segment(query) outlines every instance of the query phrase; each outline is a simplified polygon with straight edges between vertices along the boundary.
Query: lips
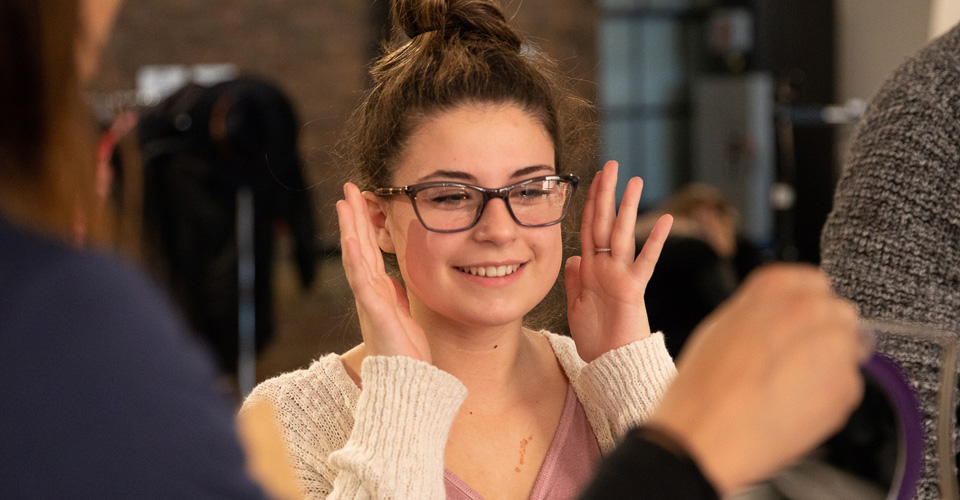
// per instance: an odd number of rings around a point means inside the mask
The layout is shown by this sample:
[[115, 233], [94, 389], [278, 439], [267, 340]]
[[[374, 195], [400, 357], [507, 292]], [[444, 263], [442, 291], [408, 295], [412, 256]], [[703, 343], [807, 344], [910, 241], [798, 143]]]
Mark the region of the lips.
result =
[[483, 277], [502, 277], [512, 274], [518, 270], [520, 266], [519, 264], [511, 264], [513, 265], [490, 266], [466, 267], [456, 267], [460, 271], [471, 275]]

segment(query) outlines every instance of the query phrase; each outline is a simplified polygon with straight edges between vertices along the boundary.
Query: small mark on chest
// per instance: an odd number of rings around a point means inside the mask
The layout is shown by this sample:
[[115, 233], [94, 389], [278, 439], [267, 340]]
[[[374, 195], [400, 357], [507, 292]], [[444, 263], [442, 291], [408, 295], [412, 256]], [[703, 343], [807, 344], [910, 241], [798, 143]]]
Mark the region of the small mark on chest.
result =
[[[519, 464], [522, 465], [524, 464], [524, 459], [527, 445], [534, 439], [532, 435], [527, 438], [520, 441], [519, 458]], [[520, 468], [516, 468], [516, 472], [520, 472]]]

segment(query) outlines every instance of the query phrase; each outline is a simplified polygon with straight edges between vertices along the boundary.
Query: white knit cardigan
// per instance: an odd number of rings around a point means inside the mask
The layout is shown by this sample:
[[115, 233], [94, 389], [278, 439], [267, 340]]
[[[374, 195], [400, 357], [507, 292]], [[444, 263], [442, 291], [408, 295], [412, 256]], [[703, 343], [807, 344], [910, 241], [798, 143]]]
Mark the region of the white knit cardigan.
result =
[[[453, 376], [429, 364], [406, 357], [368, 356], [361, 365], [362, 392], [353, 382], [337, 354], [330, 354], [315, 361], [309, 368], [286, 373], [258, 385], [244, 403], [244, 408], [265, 401], [272, 406], [301, 486], [308, 499], [389, 499], [440, 500], [445, 498], [443, 455], [449, 431], [468, 390]], [[647, 419], [676, 372], [660, 333], [607, 353], [587, 365], [578, 355], [571, 338], [541, 331], [546, 336], [585, 411], [603, 453], [609, 452], [626, 430]]]

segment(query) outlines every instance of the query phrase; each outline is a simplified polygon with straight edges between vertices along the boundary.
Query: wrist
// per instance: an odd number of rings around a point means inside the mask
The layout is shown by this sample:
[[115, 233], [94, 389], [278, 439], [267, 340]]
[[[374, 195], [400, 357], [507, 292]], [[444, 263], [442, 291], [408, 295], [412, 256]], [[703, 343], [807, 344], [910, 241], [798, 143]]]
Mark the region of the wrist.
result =
[[736, 485], [724, 464], [715, 447], [705, 444], [706, 440], [696, 431], [700, 427], [689, 421], [686, 425], [672, 421], [662, 420], [654, 416], [641, 427], [636, 430], [641, 437], [655, 443], [682, 460], [687, 460], [694, 465], [709, 484], [722, 496], [734, 491]]
[[602, 462], [595, 473], [594, 479], [579, 498], [583, 500], [597, 500], [613, 498], [634, 498], [639, 496], [652, 499], [679, 499], [718, 500], [717, 490], [703, 474], [695, 462], [684, 453], [682, 445], [669, 434], [648, 425], [631, 429], [625, 436], [623, 440]]

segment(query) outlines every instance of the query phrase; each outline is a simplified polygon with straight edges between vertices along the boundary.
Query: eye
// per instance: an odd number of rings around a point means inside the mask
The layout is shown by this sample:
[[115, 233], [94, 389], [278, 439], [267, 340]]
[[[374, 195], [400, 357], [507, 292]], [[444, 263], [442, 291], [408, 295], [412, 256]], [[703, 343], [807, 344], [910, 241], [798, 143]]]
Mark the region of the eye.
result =
[[424, 189], [418, 196], [417, 200], [431, 208], [447, 210], [453, 210], [471, 207], [475, 205], [476, 194], [466, 189], [459, 187], [435, 187]]
[[511, 196], [512, 200], [522, 203], [534, 203], [544, 201], [548, 198], [558, 193], [558, 182], [554, 180], [543, 180], [526, 184], [519, 186], [511, 192]]

